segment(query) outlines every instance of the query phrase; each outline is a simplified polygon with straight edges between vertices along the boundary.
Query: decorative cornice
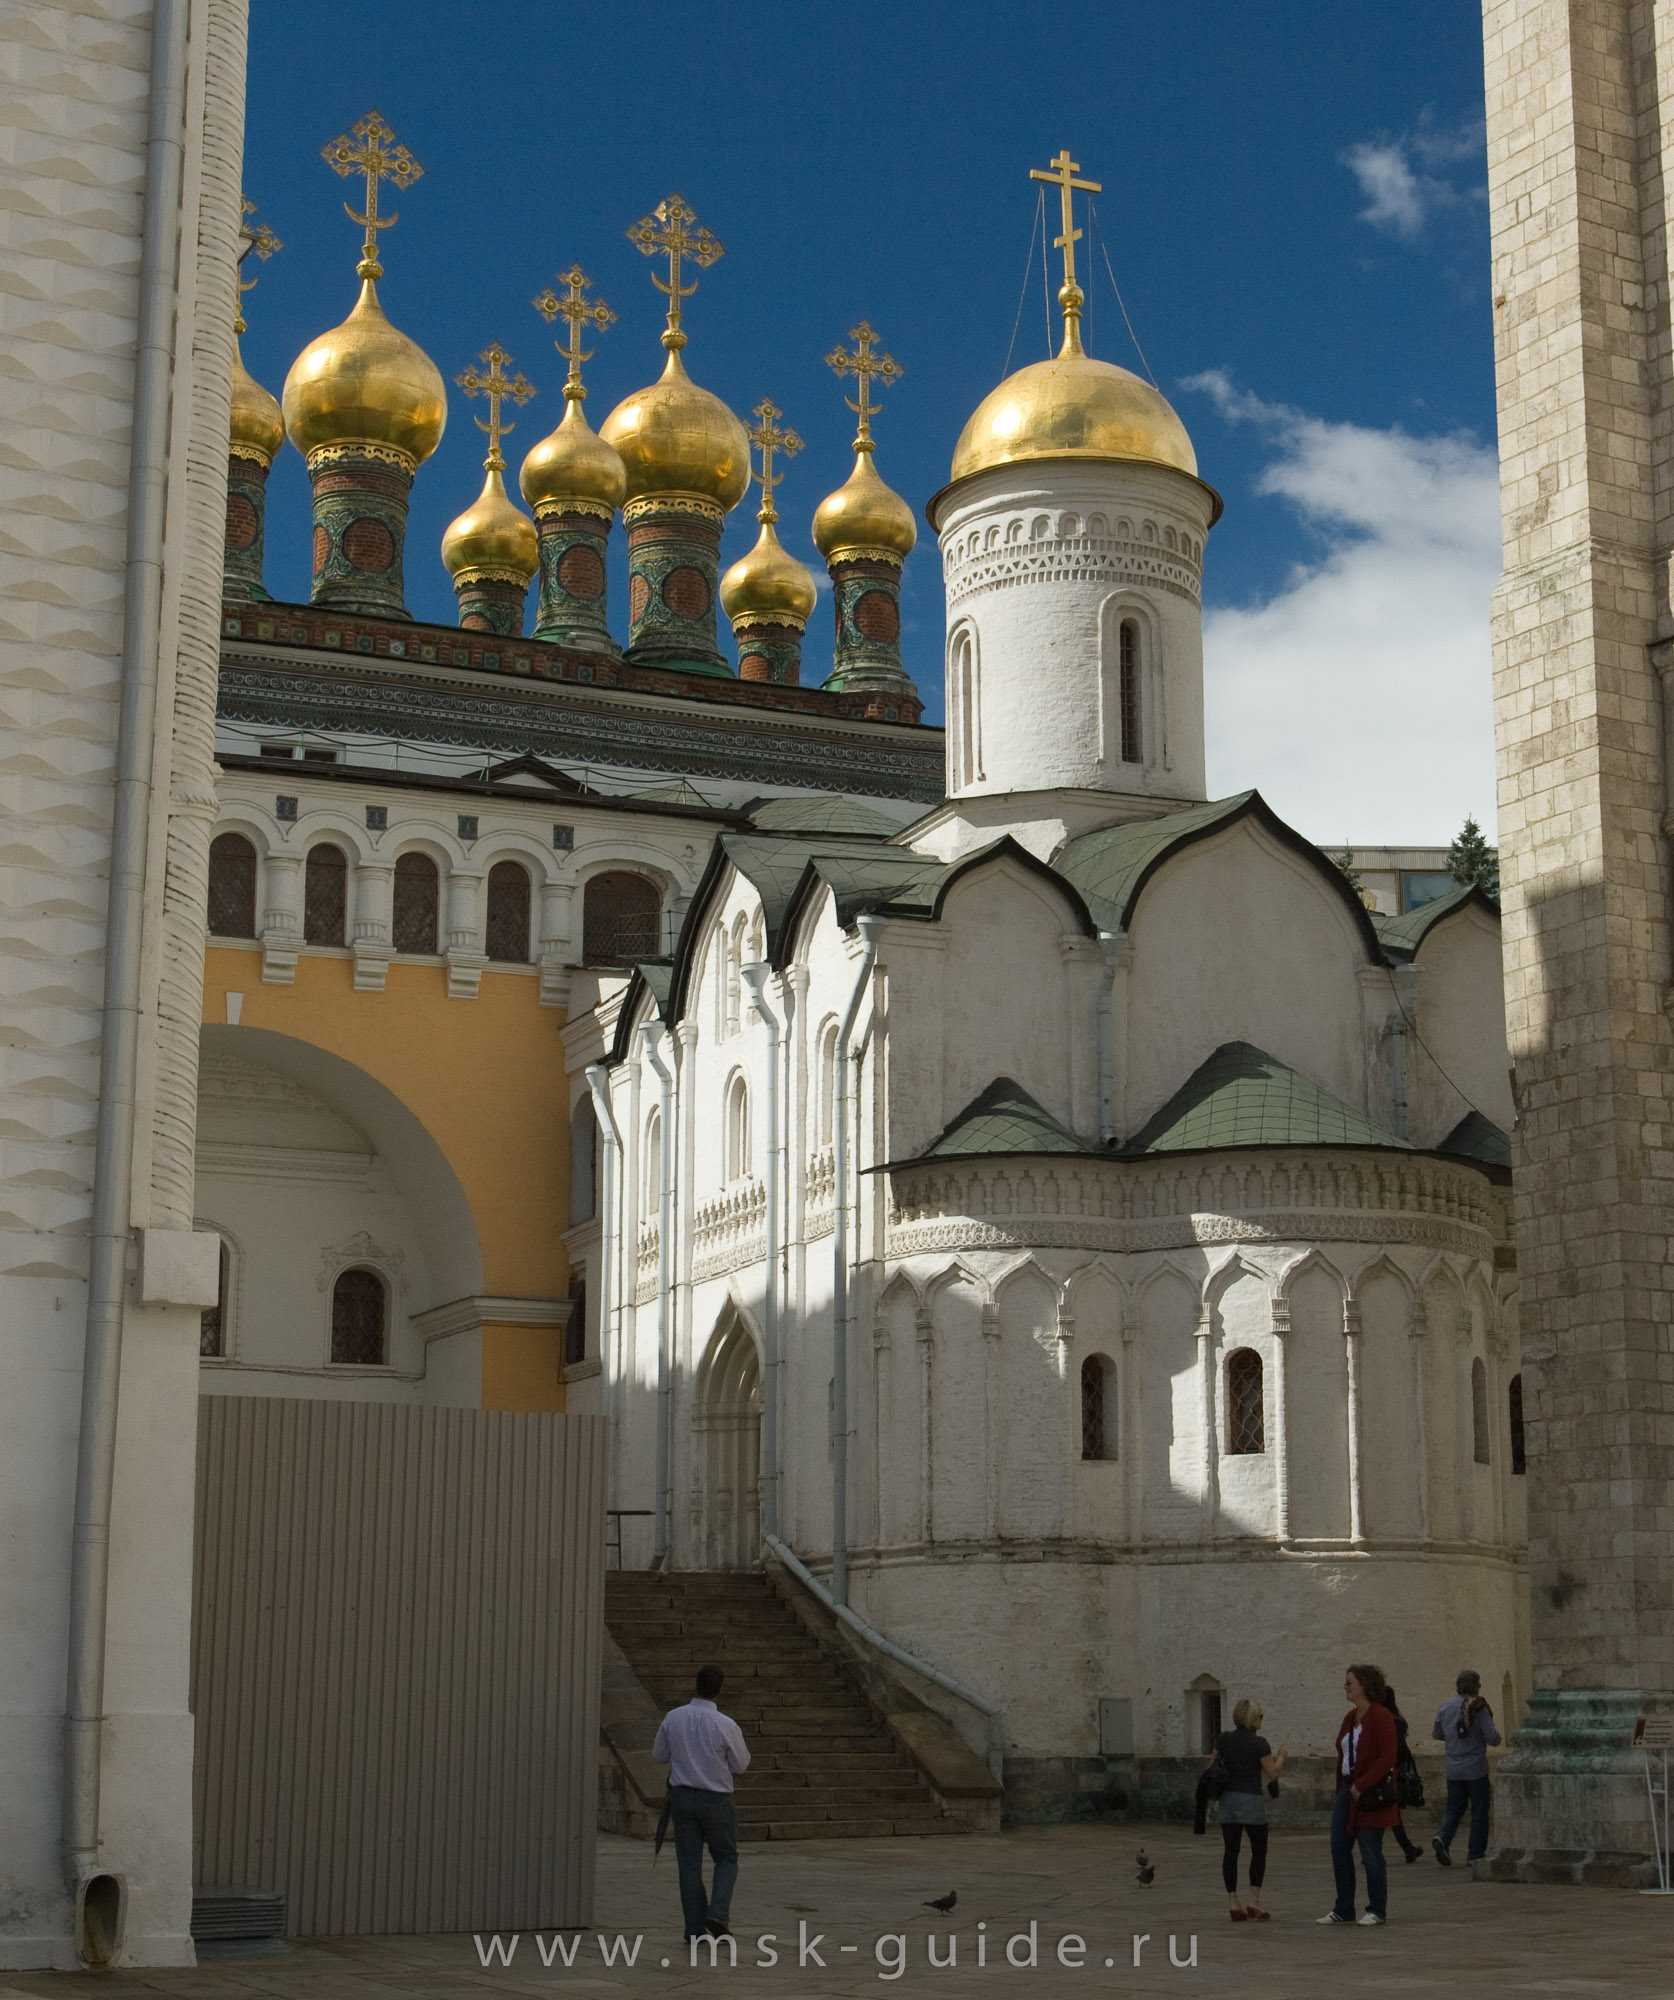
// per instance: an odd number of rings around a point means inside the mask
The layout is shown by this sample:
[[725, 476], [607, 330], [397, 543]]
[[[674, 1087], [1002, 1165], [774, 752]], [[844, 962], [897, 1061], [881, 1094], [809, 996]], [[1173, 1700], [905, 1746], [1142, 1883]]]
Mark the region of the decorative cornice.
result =
[[418, 461], [413, 455], [397, 447], [380, 443], [350, 441], [318, 446], [307, 454], [306, 463], [309, 475], [336, 464], [357, 460], [390, 465], [411, 477], [416, 473]]
[[608, 525], [614, 522], [615, 510], [607, 505], [590, 499], [549, 496], [536, 503], [533, 512], [538, 526], [574, 515], [582, 515], [601, 520]]
[[411, 1316], [411, 1324], [425, 1343], [481, 1330], [486, 1323], [561, 1328], [567, 1326], [574, 1306], [570, 1299], [484, 1295], [468, 1295]]
[[981, 551], [962, 559], [947, 555], [944, 562], [948, 606], [989, 591], [1035, 583], [1057, 584], [1087, 581], [1116, 585], [1125, 583], [1159, 587], [1196, 604], [1201, 598], [1201, 571], [1188, 557], [1149, 542], [1080, 536], [1063, 540], [1054, 536]]
[[719, 525], [725, 518], [725, 510], [717, 503], [701, 495], [673, 492], [644, 495], [628, 502], [622, 510], [624, 526], [631, 526], [641, 520], [664, 514], [680, 514], [696, 516]]

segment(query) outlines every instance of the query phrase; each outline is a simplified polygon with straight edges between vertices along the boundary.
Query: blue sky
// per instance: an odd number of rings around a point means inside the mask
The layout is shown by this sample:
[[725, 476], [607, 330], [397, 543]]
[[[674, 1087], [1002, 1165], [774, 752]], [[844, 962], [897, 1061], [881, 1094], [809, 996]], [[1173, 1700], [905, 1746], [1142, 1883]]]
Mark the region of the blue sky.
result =
[[[1209, 548], [1207, 635], [1212, 789], [1258, 783], [1284, 815], [1325, 842], [1446, 839], [1468, 809], [1492, 825], [1487, 618], [1498, 553], [1492, 465], [1493, 391], [1477, 10], [1463, 0], [1138, 6], [1128, 0], [1001, 7], [916, 0], [890, 11], [801, 4], [470, 6], [426, 0], [254, 0], [245, 187], [286, 243], [247, 302], [246, 364], [276, 393], [297, 350], [352, 303], [358, 237], [318, 149], [375, 104], [426, 167], [384, 240], [386, 309], [451, 378], [497, 337], [540, 388], [508, 446], [512, 462], [561, 415], [561, 367], [529, 299], [575, 258], [622, 317], [595, 345], [588, 410], [593, 422], [657, 371], [660, 301], [625, 229], [675, 189], [727, 246], [687, 309], [692, 374], [742, 412], [770, 393], [808, 444], [779, 489], [783, 538], [818, 570], [806, 527], [816, 502], [847, 474], [852, 421], [821, 356], [864, 316], [907, 369], [878, 422], [880, 470], [919, 509], [941, 483], [962, 421], [1005, 371], [1046, 348], [1039, 256], [1021, 296], [1037, 195], [1026, 174], [1064, 144], [1103, 187], [1096, 222], [1151, 369], [1192, 430], [1203, 472], [1228, 503]], [[455, 393], [444, 443], [418, 476], [409, 542], [408, 601], [416, 615], [452, 622], [452, 596], [435, 552], [444, 527], [480, 484], [481, 436]], [[272, 477], [267, 581], [278, 597], [307, 595], [307, 494], [301, 458], [287, 449]], [[907, 661], [939, 717], [943, 614], [937, 564], [923, 527], [905, 599]], [[1095, 249], [1089, 275], [1089, 345], [1104, 358], [1139, 367]], [[826, 671], [830, 643], [822, 608], [809, 635], [806, 679]], [[727, 560], [754, 538], [753, 498], [728, 522]]]

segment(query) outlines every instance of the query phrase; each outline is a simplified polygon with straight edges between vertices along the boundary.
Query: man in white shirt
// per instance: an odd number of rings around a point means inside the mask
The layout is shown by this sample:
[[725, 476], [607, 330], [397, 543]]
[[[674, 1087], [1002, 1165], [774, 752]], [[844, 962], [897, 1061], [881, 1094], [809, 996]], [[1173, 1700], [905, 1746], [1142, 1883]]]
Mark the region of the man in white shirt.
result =
[[[652, 1752], [654, 1760], [670, 1766], [669, 1795], [686, 1939], [729, 1936], [730, 1899], [737, 1876], [736, 1821], [732, 1797], [735, 1777], [748, 1768], [751, 1757], [736, 1721], [720, 1712], [716, 1703], [724, 1678], [720, 1668], [705, 1666], [697, 1672], [694, 1699], [670, 1711], [660, 1725]], [[706, 1845], [713, 1863], [713, 1884], [706, 1897], [703, 1875], [703, 1852]]]

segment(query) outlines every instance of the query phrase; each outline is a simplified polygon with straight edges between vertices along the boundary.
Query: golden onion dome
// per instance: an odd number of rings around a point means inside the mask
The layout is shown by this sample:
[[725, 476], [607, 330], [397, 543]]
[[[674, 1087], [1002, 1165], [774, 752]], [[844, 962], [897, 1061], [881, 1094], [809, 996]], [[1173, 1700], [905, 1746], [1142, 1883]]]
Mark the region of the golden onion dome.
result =
[[538, 538], [535, 526], [507, 495], [500, 465], [490, 464], [480, 496], [445, 531], [441, 546], [442, 560], [453, 578], [486, 573], [528, 583], [538, 567]]
[[558, 427], [532, 447], [521, 465], [520, 484], [524, 497], [532, 507], [563, 501], [588, 503], [614, 510], [622, 504], [627, 491], [627, 474], [620, 454], [594, 432], [583, 414], [579, 398], [571, 398]]
[[773, 519], [764, 517], [756, 546], [727, 569], [718, 586], [722, 607], [734, 624], [745, 618], [786, 623], [804, 629], [816, 603], [816, 583], [810, 570], [783, 548], [776, 535]]
[[374, 280], [366, 276], [354, 308], [344, 323], [314, 339], [293, 362], [283, 392], [284, 421], [291, 440], [306, 456], [329, 444], [366, 444], [395, 449], [418, 463], [432, 455], [442, 437], [446, 416], [446, 397], [442, 377], [428, 356], [388, 320], [379, 301]]
[[253, 459], [265, 466], [270, 466], [286, 437], [285, 425], [278, 400], [249, 374], [243, 363], [238, 341], [235, 334], [231, 387], [230, 455]]
[[870, 445], [858, 448], [854, 468], [844, 485], [826, 497], [815, 512], [812, 531], [816, 545], [829, 561], [849, 549], [881, 549], [905, 559], [915, 545], [917, 532], [912, 510], [905, 501], [882, 481], [874, 466]]
[[619, 453], [626, 472], [626, 499], [681, 493], [708, 499], [729, 512], [744, 495], [750, 480], [749, 442], [743, 425], [719, 398], [695, 384], [685, 372], [678, 346], [670, 346], [664, 372], [657, 382], [628, 396], [614, 409], [601, 427], [600, 436]]
[[1182, 421], [1162, 394], [1128, 370], [1083, 353], [1078, 341], [1068, 342], [1055, 358], [1027, 366], [1007, 378], [982, 401], [963, 429], [954, 452], [950, 478], [955, 481], [993, 467], [1042, 459], [1151, 463], [1197, 476], [1196, 454]]

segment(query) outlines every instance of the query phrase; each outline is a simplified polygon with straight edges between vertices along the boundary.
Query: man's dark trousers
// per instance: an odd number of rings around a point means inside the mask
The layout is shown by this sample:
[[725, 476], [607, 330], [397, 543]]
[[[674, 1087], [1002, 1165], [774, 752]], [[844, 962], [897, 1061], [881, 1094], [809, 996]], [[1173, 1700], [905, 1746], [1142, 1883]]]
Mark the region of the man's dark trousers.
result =
[[1467, 1860], [1484, 1858], [1488, 1849], [1491, 1793], [1491, 1778], [1486, 1774], [1475, 1779], [1447, 1779], [1447, 1803], [1437, 1838], [1444, 1849], [1448, 1848], [1468, 1806], [1470, 1814], [1470, 1831]]
[[[732, 1794], [676, 1784], [670, 1788], [671, 1818], [677, 1859], [685, 1935], [689, 1938], [705, 1934], [708, 1923], [728, 1924], [731, 1898], [737, 1874], [736, 1821]], [[703, 1856], [705, 1845], [713, 1862], [712, 1888], [706, 1898], [703, 1877]]]

